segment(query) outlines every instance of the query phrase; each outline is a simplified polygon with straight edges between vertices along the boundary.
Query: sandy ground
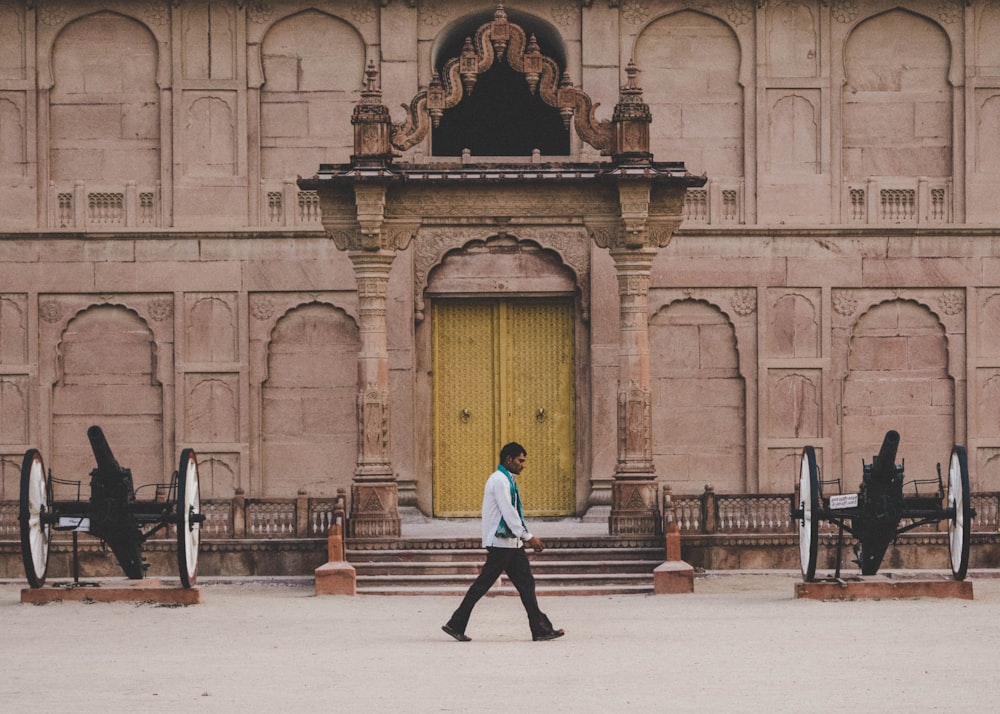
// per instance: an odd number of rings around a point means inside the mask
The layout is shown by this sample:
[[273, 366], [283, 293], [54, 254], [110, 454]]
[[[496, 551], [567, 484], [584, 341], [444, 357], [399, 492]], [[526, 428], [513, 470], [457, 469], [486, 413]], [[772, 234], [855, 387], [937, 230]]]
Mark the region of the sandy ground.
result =
[[41, 606], [19, 604], [20, 583], [0, 583], [0, 709], [4, 712], [333, 712], [852, 712], [987, 712], [1000, 710], [1000, 579], [975, 580], [975, 601], [926, 599], [842, 602], [795, 600], [792, 574], [711, 574], [697, 579], [694, 595], [542, 598], [542, 607], [567, 636], [551, 642], [532, 642], [517, 597], [487, 597], [477, 607], [469, 627], [470, 643], [457, 643], [439, 631], [458, 601], [448, 597], [316, 597], [311, 587], [261, 584], [202, 584], [202, 604], [188, 607], [64, 602]]

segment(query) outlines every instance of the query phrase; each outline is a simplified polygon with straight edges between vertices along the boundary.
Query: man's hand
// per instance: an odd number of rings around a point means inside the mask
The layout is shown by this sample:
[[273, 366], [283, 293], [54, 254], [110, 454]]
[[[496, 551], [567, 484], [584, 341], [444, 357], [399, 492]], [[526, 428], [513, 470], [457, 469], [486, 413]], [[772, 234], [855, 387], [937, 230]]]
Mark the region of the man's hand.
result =
[[525, 542], [526, 545], [531, 547], [535, 553], [539, 553], [543, 551], [545, 546], [541, 539], [534, 535], [531, 539]]

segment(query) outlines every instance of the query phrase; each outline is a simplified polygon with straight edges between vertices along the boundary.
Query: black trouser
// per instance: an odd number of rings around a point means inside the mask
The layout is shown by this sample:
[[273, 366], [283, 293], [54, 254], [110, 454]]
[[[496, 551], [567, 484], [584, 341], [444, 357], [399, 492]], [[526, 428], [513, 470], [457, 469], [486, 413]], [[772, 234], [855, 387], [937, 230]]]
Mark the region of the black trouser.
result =
[[511, 582], [517, 589], [526, 612], [533, 638], [553, 631], [553, 626], [545, 614], [540, 611], [535, 592], [535, 582], [527, 555], [522, 548], [487, 547], [488, 555], [480, 574], [470, 587], [461, 603], [448, 622], [448, 626], [457, 632], [464, 633], [474, 607], [479, 600], [486, 594], [502, 573], [506, 573]]

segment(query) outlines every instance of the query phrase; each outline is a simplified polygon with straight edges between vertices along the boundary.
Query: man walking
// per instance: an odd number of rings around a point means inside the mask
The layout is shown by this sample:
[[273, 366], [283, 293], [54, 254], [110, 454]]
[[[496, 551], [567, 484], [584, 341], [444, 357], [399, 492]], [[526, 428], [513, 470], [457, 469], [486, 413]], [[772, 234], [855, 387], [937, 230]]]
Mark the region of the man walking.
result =
[[540, 611], [535, 592], [535, 582], [522, 542], [538, 553], [544, 549], [543, 541], [529, 532], [524, 521], [523, 508], [516, 480], [526, 463], [526, 449], [514, 441], [501, 447], [499, 467], [486, 481], [482, 509], [482, 543], [489, 553], [480, 574], [470, 587], [462, 602], [442, 630], [458, 641], [470, 641], [465, 631], [474, 606], [484, 596], [504, 571], [519, 593], [527, 615], [533, 640], [538, 641], [555, 639], [565, 634], [562, 629], [554, 629], [548, 617]]

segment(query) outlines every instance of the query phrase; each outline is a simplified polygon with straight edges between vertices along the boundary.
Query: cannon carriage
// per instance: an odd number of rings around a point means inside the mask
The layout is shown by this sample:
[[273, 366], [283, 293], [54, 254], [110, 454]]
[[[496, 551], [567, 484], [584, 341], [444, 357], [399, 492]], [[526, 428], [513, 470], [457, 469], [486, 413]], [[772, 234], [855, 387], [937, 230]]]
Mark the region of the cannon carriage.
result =
[[841, 557], [845, 532], [856, 538], [855, 561], [863, 575], [876, 575], [889, 546], [899, 535], [928, 524], [947, 522], [950, 567], [955, 580], [964, 580], [968, 570], [972, 519], [976, 515], [971, 505], [970, 483], [966, 450], [963, 445], [954, 445], [949, 459], [946, 490], [940, 462], [935, 478], [905, 482], [904, 466], [895, 463], [901, 436], [891, 429], [885, 435], [879, 452], [870, 464], [863, 464], [863, 478], [857, 493], [824, 495], [824, 486], [839, 485], [839, 480], [822, 481], [814, 447], [808, 445], [803, 449], [796, 492], [793, 496], [791, 517], [798, 523], [801, 569], [806, 582], [816, 579], [820, 522], [827, 522], [837, 527], [836, 564], [835, 578], [840, 578]]
[[[90, 473], [90, 498], [81, 500], [82, 482], [54, 478], [51, 471], [46, 472], [41, 453], [36, 449], [29, 449], [24, 455], [21, 471], [19, 512], [22, 557], [27, 579], [31, 588], [41, 588], [45, 583], [53, 532], [71, 531], [75, 539], [79, 531], [97, 537], [109, 547], [128, 579], [139, 580], [145, 577], [146, 566], [142, 556], [143, 544], [155, 535], [175, 527], [179, 576], [182, 586], [189, 589], [196, 581], [201, 525], [205, 519], [200, 503], [197, 457], [191, 448], [182, 449], [177, 469], [168, 484], [151, 484], [142, 488], [154, 489], [155, 497], [142, 501], [133, 485], [131, 469], [120, 467], [99, 426], [91, 426], [87, 433], [97, 465]], [[75, 493], [75, 499], [54, 499], [53, 483]]]

